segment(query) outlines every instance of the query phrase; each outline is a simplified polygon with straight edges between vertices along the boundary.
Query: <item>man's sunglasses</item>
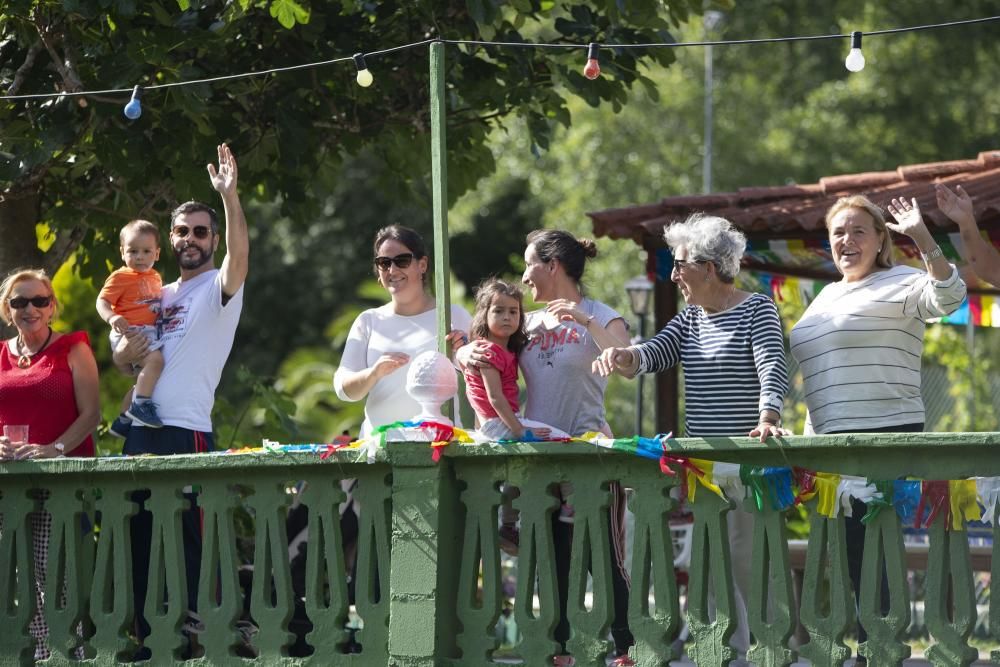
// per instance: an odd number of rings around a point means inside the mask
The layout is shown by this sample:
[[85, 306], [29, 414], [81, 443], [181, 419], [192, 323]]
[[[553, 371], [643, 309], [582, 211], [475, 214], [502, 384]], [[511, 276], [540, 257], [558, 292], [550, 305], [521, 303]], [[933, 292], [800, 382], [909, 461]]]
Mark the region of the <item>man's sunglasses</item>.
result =
[[48, 296], [37, 296], [33, 297], [16, 297], [9, 299], [10, 307], [16, 310], [24, 309], [30, 304], [39, 309], [47, 307], [51, 304], [52, 297]]
[[185, 225], [178, 225], [172, 228], [171, 233], [180, 238], [186, 238], [191, 232], [198, 239], [206, 239], [212, 233], [210, 227], [204, 226], [196, 226], [192, 228]]
[[408, 268], [414, 259], [413, 253], [404, 253], [391, 257], [380, 256], [374, 258], [374, 263], [377, 268], [383, 271], [388, 271], [393, 264], [399, 268], [404, 269]]

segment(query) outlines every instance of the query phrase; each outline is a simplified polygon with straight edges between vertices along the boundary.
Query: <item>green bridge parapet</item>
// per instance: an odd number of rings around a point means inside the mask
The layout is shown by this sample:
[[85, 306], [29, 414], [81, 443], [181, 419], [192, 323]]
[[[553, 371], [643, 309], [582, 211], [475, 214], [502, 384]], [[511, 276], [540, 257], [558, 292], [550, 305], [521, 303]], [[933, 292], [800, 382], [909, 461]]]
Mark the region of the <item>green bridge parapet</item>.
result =
[[[692, 635], [686, 652], [699, 667], [723, 666], [736, 657], [728, 642], [736, 623], [731, 560], [751, 560], [748, 624], [755, 640], [746, 658], [757, 665], [780, 666], [799, 660], [838, 667], [850, 655], [843, 638], [855, 626], [855, 605], [847, 572], [844, 518], [822, 516], [811, 499], [800, 595], [795, 590], [785, 511], [746, 499], [742, 508], [754, 516], [751, 553], [729, 553], [727, 516], [735, 504], [701, 487], [689, 505], [693, 517], [688, 584], [678, 585], [669, 520], [683, 475], [665, 475], [656, 461], [576, 443], [449, 445], [436, 463], [426, 443], [390, 443], [368, 464], [355, 451], [341, 450], [324, 459], [312, 453], [258, 453], [31, 461], [0, 465], [0, 665], [34, 664], [36, 648], [28, 626], [36, 612], [35, 534], [49, 529], [43, 588], [52, 664], [115, 665], [147, 658], [151, 664], [468, 665], [492, 665], [501, 644], [495, 629], [505, 605], [497, 519], [504, 482], [521, 490], [513, 505], [520, 513], [520, 545], [513, 610], [521, 640], [512, 652], [528, 666], [547, 665], [559, 648], [552, 635], [558, 619], [552, 521], [559, 508], [558, 483], [571, 481], [574, 518], [568, 613], [572, 633], [567, 647], [580, 666], [604, 667], [612, 606], [608, 513], [612, 481], [627, 486], [632, 514], [629, 623], [636, 641], [631, 653], [639, 666], [666, 665], [675, 659], [675, 640], [685, 622]], [[1000, 476], [1000, 433], [928, 433], [793, 437], [761, 443], [747, 438], [678, 439], [667, 441], [670, 455], [754, 466], [790, 467], [887, 481], [909, 476], [933, 481]], [[942, 511], [928, 528], [924, 614], [932, 639], [926, 655], [934, 665], [969, 665], [979, 653], [968, 643], [977, 617], [972, 560], [967, 532], [950, 528]], [[895, 511], [881, 511], [867, 523], [859, 615], [870, 637], [862, 650], [871, 665], [899, 665], [911, 653], [905, 640], [911, 609], [902, 525]], [[151, 524], [149, 591], [143, 611], [150, 629], [139, 652], [133, 598], [132, 525], [141, 509]], [[182, 516], [196, 497], [202, 542], [194, 641], [190, 641]], [[348, 564], [340, 509], [349, 496], [359, 505], [355, 569]], [[291, 507], [307, 508], [304, 566], [295, 577], [291, 563], [301, 545], [287, 526]], [[1000, 665], [1000, 596], [990, 598], [991, 661]], [[987, 557], [993, 580], [1000, 580], [995, 525]], [[878, 573], [884, 572], [889, 584], [888, 612], [881, 613]], [[805, 643], [791, 639], [799, 623], [807, 633]]]

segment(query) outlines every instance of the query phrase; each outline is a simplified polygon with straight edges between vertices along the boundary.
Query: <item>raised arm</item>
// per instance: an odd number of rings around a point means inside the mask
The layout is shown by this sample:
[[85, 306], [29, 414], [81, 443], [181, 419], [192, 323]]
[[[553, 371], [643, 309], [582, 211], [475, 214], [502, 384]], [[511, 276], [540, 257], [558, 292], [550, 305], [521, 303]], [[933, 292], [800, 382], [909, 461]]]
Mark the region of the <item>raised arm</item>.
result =
[[983, 238], [977, 226], [974, 215], [972, 200], [959, 184], [953, 191], [943, 184], [936, 184], [935, 191], [939, 209], [950, 219], [958, 225], [962, 242], [961, 254], [978, 277], [994, 286], [1000, 286], [1000, 252], [989, 242]]
[[249, 244], [247, 224], [237, 190], [238, 172], [236, 160], [226, 143], [218, 147], [218, 169], [212, 164], [208, 164], [207, 168], [213, 188], [222, 196], [225, 214], [226, 255], [221, 267], [222, 292], [227, 297], [233, 297], [244, 283], [248, 272]]
[[893, 231], [911, 238], [924, 259], [927, 271], [931, 278], [937, 281], [944, 281], [951, 277], [952, 271], [952, 266], [943, 255], [940, 248], [927, 228], [924, 222], [915, 197], [909, 203], [904, 199], [893, 198], [887, 209], [896, 222], [886, 222], [886, 226]]
[[566, 299], [556, 299], [548, 303], [546, 307], [547, 311], [562, 321], [573, 321], [586, 328], [588, 333], [601, 350], [611, 347], [623, 347], [629, 344], [627, 329], [623, 319], [619, 317], [612, 319], [605, 325], [601, 325], [599, 321], [579, 308], [579, 303]]

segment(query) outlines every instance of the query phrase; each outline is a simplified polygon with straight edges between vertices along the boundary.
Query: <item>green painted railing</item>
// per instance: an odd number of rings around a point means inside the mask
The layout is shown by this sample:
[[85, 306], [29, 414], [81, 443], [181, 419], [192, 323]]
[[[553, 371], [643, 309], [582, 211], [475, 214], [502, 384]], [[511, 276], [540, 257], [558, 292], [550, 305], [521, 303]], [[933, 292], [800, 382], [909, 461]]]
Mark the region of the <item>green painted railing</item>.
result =
[[[751, 559], [749, 625], [756, 641], [747, 658], [758, 665], [779, 666], [804, 658], [816, 665], [841, 665], [849, 653], [843, 640], [854, 624], [854, 602], [847, 573], [843, 521], [812, 514], [800, 604], [794, 597], [784, 514], [745, 503], [755, 516], [752, 553], [730, 554], [727, 538], [728, 503], [712, 493], [699, 492], [692, 506], [694, 517], [691, 568], [683, 617], [668, 521], [676, 478], [662, 474], [656, 462], [577, 443], [504, 446], [449, 446], [436, 464], [427, 444], [391, 443], [372, 464], [356, 462], [356, 452], [340, 452], [325, 460], [311, 454], [261, 454], [57, 460], [0, 465], [0, 665], [32, 664], [35, 650], [28, 626], [35, 611], [33, 534], [45, 513], [52, 519], [43, 599], [52, 656], [46, 664], [117, 664], [141, 657], [159, 665], [190, 658], [191, 664], [432, 665], [489, 665], [500, 645], [495, 630], [504, 603], [497, 525], [501, 481], [519, 486], [520, 550], [513, 614], [522, 638], [513, 651], [529, 666], [549, 664], [558, 647], [552, 632], [558, 619], [551, 517], [558, 509], [557, 482], [572, 481], [575, 516], [568, 614], [573, 631], [568, 647], [579, 665], [604, 666], [612, 608], [607, 515], [612, 480], [633, 489], [629, 504], [634, 516], [629, 621], [637, 643], [632, 651], [639, 665], [669, 665], [673, 641], [685, 621], [692, 632], [687, 652], [699, 667], [726, 665], [734, 656], [726, 642], [735, 628], [730, 559]], [[800, 466], [814, 470], [886, 479], [909, 475], [933, 480], [1000, 475], [1000, 433], [803, 437], [762, 444], [746, 439], [677, 440], [675, 453], [758, 466]], [[901, 527], [894, 512], [885, 511], [869, 524], [863, 567], [861, 618], [871, 637], [864, 649], [871, 665], [898, 665], [911, 651], [903, 639], [911, 614]], [[932, 641], [926, 657], [935, 665], [968, 665], [978, 653], [967, 644], [977, 616], [967, 533], [947, 530], [941, 517], [930, 527], [925, 614]], [[143, 611], [151, 629], [138, 652], [132, 600], [131, 520], [139, 508], [132, 495], [138, 489], [150, 490], [144, 507], [152, 513], [150, 591]], [[192, 484], [200, 507], [203, 542], [198, 599], [202, 630], [188, 642], [182, 518]], [[353, 495], [360, 502], [354, 606], [350, 605], [339, 506], [346, 498], [341, 481], [358, 479]], [[292, 582], [286, 517], [293, 502], [309, 509], [304, 582]], [[875, 580], [884, 567], [890, 586], [889, 612], [881, 615]], [[1000, 599], [992, 597], [989, 620], [994, 646], [1000, 646]], [[797, 620], [809, 633], [808, 643], [790, 647]], [[1000, 581], [1000, 559], [992, 559], [992, 577]]]

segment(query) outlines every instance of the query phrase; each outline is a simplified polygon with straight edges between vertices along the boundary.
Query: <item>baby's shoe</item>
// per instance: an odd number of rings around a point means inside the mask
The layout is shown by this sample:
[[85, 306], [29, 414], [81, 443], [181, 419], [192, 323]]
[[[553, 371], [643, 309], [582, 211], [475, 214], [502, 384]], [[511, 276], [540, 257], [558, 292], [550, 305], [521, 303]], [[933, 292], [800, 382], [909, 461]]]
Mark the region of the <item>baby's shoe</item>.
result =
[[129, 408], [125, 414], [135, 422], [144, 426], [154, 428], [162, 428], [164, 425], [162, 421], [158, 416], [155, 404], [151, 401], [146, 401], [139, 403], [133, 400]]

